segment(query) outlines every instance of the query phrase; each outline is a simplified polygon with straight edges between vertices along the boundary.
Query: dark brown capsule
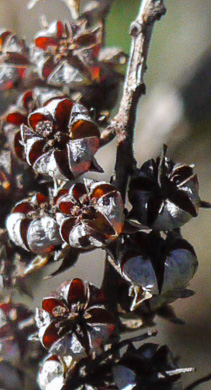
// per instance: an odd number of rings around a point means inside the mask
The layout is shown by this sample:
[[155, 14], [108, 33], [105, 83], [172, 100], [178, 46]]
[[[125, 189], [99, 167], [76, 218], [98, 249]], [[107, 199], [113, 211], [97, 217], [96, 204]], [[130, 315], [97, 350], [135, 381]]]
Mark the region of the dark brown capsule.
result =
[[131, 306], [131, 310], [135, 310], [143, 301], [147, 299], [152, 310], [156, 309], [179, 298], [186, 297], [187, 293], [186, 288], [196, 271], [198, 263], [194, 248], [176, 232], [169, 232], [165, 238], [156, 232], [147, 233], [143, 232], [139, 232], [129, 237], [125, 237], [122, 243], [118, 248], [115, 262], [116, 268], [125, 280], [127, 280], [131, 286], [130, 293], [133, 297], [133, 301]]
[[193, 171], [193, 166], [189, 166], [181, 163], [175, 163], [166, 157], [166, 146], [164, 146], [162, 158], [152, 159], [146, 161], [138, 171], [136, 176], [132, 178], [129, 187], [129, 199], [133, 207], [131, 213], [131, 218], [135, 219], [147, 226], [155, 230], [168, 231], [180, 227], [192, 218], [198, 216], [199, 207], [210, 207], [210, 204], [201, 201], [198, 193], [199, 189], [198, 180]]

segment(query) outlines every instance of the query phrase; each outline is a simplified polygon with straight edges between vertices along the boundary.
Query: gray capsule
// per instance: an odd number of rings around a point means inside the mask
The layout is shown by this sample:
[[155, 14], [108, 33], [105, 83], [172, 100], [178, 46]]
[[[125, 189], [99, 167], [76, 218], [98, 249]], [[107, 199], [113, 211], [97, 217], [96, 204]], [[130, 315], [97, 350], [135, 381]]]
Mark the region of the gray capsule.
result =
[[39, 254], [46, 253], [50, 252], [52, 250], [62, 242], [59, 234], [59, 230], [58, 226], [56, 222], [51, 216], [45, 216], [40, 219], [35, 220], [31, 222], [28, 229], [27, 238], [28, 245], [32, 252]]
[[162, 287], [161, 294], [165, 294], [169, 293], [173, 290], [181, 290], [186, 288], [189, 282], [193, 277], [196, 271], [198, 264], [197, 257], [189, 250], [181, 248], [174, 250], [167, 257], [165, 261], [165, 265], [163, 285]]

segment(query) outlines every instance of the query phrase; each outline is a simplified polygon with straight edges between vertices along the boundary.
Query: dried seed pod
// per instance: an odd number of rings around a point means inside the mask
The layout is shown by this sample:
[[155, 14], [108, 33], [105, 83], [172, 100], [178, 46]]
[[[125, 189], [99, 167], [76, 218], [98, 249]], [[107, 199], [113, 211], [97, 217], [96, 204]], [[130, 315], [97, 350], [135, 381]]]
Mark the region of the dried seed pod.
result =
[[30, 310], [23, 304], [15, 304], [11, 302], [6, 303], [0, 303], [0, 350], [1, 360], [5, 361], [10, 362], [15, 365], [20, 364], [21, 360], [27, 351], [28, 345], [29, 343], [27, 339], [28, 336], [35, 331], [36, 327], [34, 319], [34, 313]]
[[178, 233], [173, 231], [168, 233], [165, 239], [157, 232], [146, 233], [142, 232], [137, 233], [129, 237], [125, 237], [123, 243], [121, 243], [117, 251], [117, 257], [115, 261], [115, 266], [125, 280], [127, 280], [132, 286], [129, 290], [134, 297], [132, 304], [131, 310], [136, 309], [144, 300], [149, 299], [149, 304], [153, 311], [163, 305], [172, 302], [177, 299], [188, 296], [188, 292], [185, 290], [193, 276], [197, 268], [198, 263], [194, 248]]
[[65, 242], [69, 243], [72, 247], [85, 248], [89, 248], [95, 246], [101, 246], [106, 245], [118, 237], [118, 235], [122, 232], [124, 220], [123, 203], [120, 193], [111, 184], [104, 182], [95, 182], [90, 180], [84, 179], [84, 184], [80, 183], [73, 185], [67, 194], [62, 196], [58, 199], [57, 204], [60, 213], [57, 214], [57, 220], [61, 226], [60, 230], [61, 236]]
[[125, 390], [130, 388], [134, 388], [148, 390], [182, 390], [182, 385], [180, 381], [181, 373], [186, 372], [186, 369], [178, 369], [176, 362], [171, 352], [167, 346], [162, 346], [152, 343], [146, 343], [137, 349], [131, 344], [125, 354], [123, 355], [118, 364], [113, 367], [113, 374], [114, 380], [119, 390]]
[[20, 143], [21, 138], [20, 133], [20, 127], [22, 124], [27, 125], [28, 123], [28, 115], [32, 113], [36, 109], [44, 105], [48, 101], [56, 97], [59, 98], [64, 97], [63, 93], [57, 90], [52, 88], [42, 87], [36, 87], [31, 90], [26, 91], [20, 95], [15, 105], [11, 105], [1, 119], [2, 128], [4, 132], [7, 137], [10, 148], [15, 154], [15, 156], [25, 161], [24, 148]]
[[86, 29], [86, 21], [78, 21], [71, 24], [65, 23], [64, 24], [60, 21], [56, 21], [51, 24], [48, 29], [39, 32], [35, 38], [35, 44], [31, 51], [31, 58], [32, 62], [36, 63], [40, 77], [48, 81], [46, 83], [56, 86], [60, 86], [67, 83], [70, 88], [74, 88], [91, 82], [95, 77], [95, 68], [93, 62], [94, 57], [98, 54], [100, 46], [100, 32], [98, 27], [92, 30]]
[[0, 71], [0, 90], [7, 90], [12, 88], [21, 82], [25, 75], [27, 69], [30, 63], [28, 56], [28, 49], [23, 39], [19, 39], [15, 34], [9, 31], [5, 30], [1, 30], [0, 35], [0, 60], [1, 64]]
[[36, 316], [36, 320], [39, 331], [39, 337], [43, 346], [53, 354], [57, 354], [61, 356], [71, 356], [77, 359], [87, 356], [94, 351], [99, 353], [103, 345], [107, 343], [110, 336], [114, 330], [114, 320], [112, 315], [105, 307], [105, 300], [102, 291], [93, 285], [78, 279], [63, 283], [57, 291], [50, 294], [49, 297], [44, 298], [42, 304], [42, 309], [37, 309]]
[[129, 199], [133, 207], [131, 213], [131, 217], [137, 220], [143, 224], [150, 227], [155, 230], [168, 231], [180, 227], [192, 218], [197, 216], [199, 207], [210, 207], [210, 204], [201, 201], [198, 192], [199, 189], [197, 177], [193, 172], [193, 167], [184, 164], [176, 163], [166, 157], [166, 147], [164, 144], [163, 154], [161, 158], [151, 159], [145, 162], [140, 169], [136, 177], [132, 178], [129, 188]]
[[59, 234], [59, 227], [50, 208], [47, 198], [42, 193], [37, 193], [29, 198], [23, 200], [16, 204], [11, 214], [7, 217], [6, 224], [7, 230], [10, 238], [15, 244], [28, 251], [31, 251], [37, 254], [44, 254], [49, 253], [60, 247], [62, 241]]
[[102, 40], [103, 34], [102, 23], [96, 23], [94, 29], [86, 27], [89, 25], [82, 16], [80, 19], [71, 24], [58, 21], [53, 23], [45, 30], [40, 32], [35, 38], [35, 43], [31, 51], [31, 61], [35, 64], [39, 74], [42, 79], [46, 80], [49, 85], [60, 86], [64, 85], [70, 89], [70, 94], [75, 93], [81, 97], [81, 103], [90, 108], [94, 107], [99, 114], [102, 110], [111, 110], [117, 102], [120, 82], [123, 78], [123, 65], [125, 69], [126, 55], [118, 49], [114, 48], [102, 49]]
[[53, 99], [43, 107], [36, 110], [29, 115], [28, 122], [30, 127], [22, 125], [21, 134], [22, 142], [24, 145], [27, 163], [33, 167], [33, 169], [42, 174], [47, 175], [59, 180], [72, 180], [89, 170], [94, 170], [98, 172], [103, 172], [93, 157], [99, 147], [99, 140], [100, 136], [99, 129], [90, 117], [87, 109], [83, 106], [79, 104], [74, 104], [70, 99], [64, 98]]

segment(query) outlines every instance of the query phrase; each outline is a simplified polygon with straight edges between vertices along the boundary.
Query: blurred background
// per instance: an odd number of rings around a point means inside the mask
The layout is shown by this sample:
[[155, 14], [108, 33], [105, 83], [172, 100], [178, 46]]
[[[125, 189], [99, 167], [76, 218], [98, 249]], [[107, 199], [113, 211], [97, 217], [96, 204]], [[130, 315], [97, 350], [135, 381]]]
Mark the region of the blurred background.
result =
[[[200, 195], [203, 200], [211, 201], [211, 97], [210, 93], [211, 81], [211, 48], [210, 44], [211, 24], [211, 4], [209, 0], [174, 1], [166, 0], [167, 14], [155, 27], [149, 55], [146, 79], [147, 93], [140, 101], [136, 128], [135, 145], [136, 158], [140, 163], [159, 154], [163, 141], [169, 145], [168, 156], [175, 160], [195, 164], [195, 171], [198, 175], [200, 186]], [[185, 377], [184, 382], [188, 383], [210, 372], [211, 360], [211, 282], [211, 211], [201, 210], [199, 216], [182, 229], [184, 237], [194, 246], [199, 262], [199, 269], [189, 287], [197, 292], [194, 296], [186, 300], [178, 300], [174, 305], [177, 316], [185, 321], [185, 325], [177, 325], [161, 320], [157, 320], [158, 337], [157, 342], [166, 343], [180, 359], [180, 366], [193, 366], [197, 368], [196, 373]], [[39, 28], [39, 15], [45, 14], [49, 23], [56, 19], [66, 20], [69, 15], [64, 2], [57, 0], [40, 0], [32, 10], [27, 9], [28, 0], [0, 0], [0, 26], [14, 31], [29, 42]], [[42, 295], [58, 286], [63, 280], [81, 277], [100, 286], [104, 265], [103, 252], [99, 250], [80, 258], [76, 266], [64, 274], [44, 282], [40, 279], [41, 271], [33, 276], [37, 292], [33, 303], [27, 302], [34, 306], [40, 305]], [[107, 45], [120, 47], [129, 53], [130, 39], [128, 34], [130, 23], [134, 20], [141, 0], [116, 0], [108, 19], [107, 28]], [[105, 172], [101, 178], [109, 180], [115, 161], [115, 142], [102, 150], [97, 157]], [[200, 386], [204, 390], [211, 389], [211, 383]], [[53, 268], [47, 268], [45, 274], [52, 272]]]

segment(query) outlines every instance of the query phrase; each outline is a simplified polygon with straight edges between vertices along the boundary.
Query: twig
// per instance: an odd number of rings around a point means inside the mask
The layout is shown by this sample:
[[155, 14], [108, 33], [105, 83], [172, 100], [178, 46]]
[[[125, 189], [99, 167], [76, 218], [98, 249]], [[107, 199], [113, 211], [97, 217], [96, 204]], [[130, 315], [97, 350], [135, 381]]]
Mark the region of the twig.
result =
[[113, 346], [105, 352], [99, 358], [98, 362], [102, 361], [103, 360], [111, 355], [116, 351], [121, 349], [126, 346], [134, 342], [138, 342], [143, 341], [149, 338], [154, 337], [156, 336], [158, 332], [155, 330], [151, 330], [149, 331], [148, 331], [143, 334], [130, 338], [123, 340], [116, 344], [113, 344]]
[[195, 371], [195, 369], [191, 367], [187, 367], [189, 368], [179, 368], [177, 369], [167, 370], [163, 372], [158, 373], [158, 378], [161, 379], [168, 377], [179, 375], [187, 373], [191, 373]]
[[192, 390], [194, 389], [201, 384], [202, 384], [211, 380], [211, 373], [207, 375], [202, 378], [199, 379], [195, 381], [191, 384], [187, 386], [184, 390]]
[[132, 170], [135, 163], [133, 155], [133, 138], [137, 104], [140, 98], [145, 92], [144, 76], [147, 68], [146, 64], [147, 60], [150, 42], [154, 25], [154, 23], [162, 17], [166, 11], [162, 0], [143, 0], [136, 20], [132, 24], [130, 30], [130, 35], [132, 36], [131, 49], [129, 59], [127, 72], [125, 80], [123, 94], [118, 113], [111, 123], [102, 134], [101, 144], [104, 145], [115, 137], [117, 133], [118, 142], [117, 157], [115, 170], [116, 174], [116, 185], [122, 194], [124, 199], [128, 177]]
[[97, 368], [101, 362], [102, 362], [117, 351], [130, 344], [136, 342], [140, 342], [152, 337], [154, 337], [156, 336], [158, 332], [155, 330], [151, 330], [146, 332], [145, 333], [135, 337], [126, 339], [119, 342], [115, 344], [113, 344], [111, 348], [104, 352], [95, 359], [96, 360], [91, 361], [87, 367], [87, 372], [91, 371]]

